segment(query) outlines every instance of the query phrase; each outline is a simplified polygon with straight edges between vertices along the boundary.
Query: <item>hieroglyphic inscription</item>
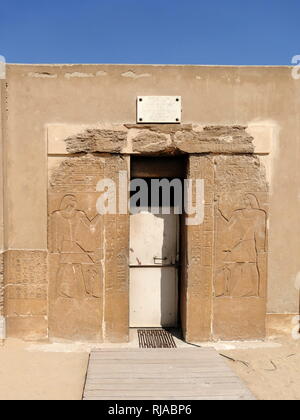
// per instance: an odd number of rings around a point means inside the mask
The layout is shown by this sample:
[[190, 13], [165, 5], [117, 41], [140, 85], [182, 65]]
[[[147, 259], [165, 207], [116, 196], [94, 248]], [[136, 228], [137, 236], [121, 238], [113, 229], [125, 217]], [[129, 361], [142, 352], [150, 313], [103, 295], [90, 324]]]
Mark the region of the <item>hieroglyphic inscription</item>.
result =
[[55, 289], [57, 296], [68, 298], [74, 298], [93, 297], [98, 298], [103, 294], [96, 276], [101, 273], [96, 265], [101, 259], [103, 240], [101, 244], [102, 222], [100, 214], [90, 219], [85, 212], [80, 207], [75, 193], [62, 196], [59, 209], [50, 214], [50, 225], [51, 239], [50, 252], [54, 254], [59, 254], [59, 267], [57, 273]]
[[267, 269], [267, 228], [268, 206], [268, 188], [264, 169], [257, 156], [247, 156], [222, 156], [214, 157], [215, 169], [215, 220], [216, 224], [214, 246], [214, 318], [213, 327], [216, 338], [223, 339], [236, 339], [263, 338], [265, 333]]
[[98, 196], [96, 192], [97, 183], [103, 178], [105, 162], [102, 158], [97, 159], [89, 155], [82, 158], [70, 158], [63, 161], [50, 180], [49, 203], [49, 249], [52, 254], [59, 254], [59, 266], [57, 272], [55, 291], [58, 297], [71, 298], [85, 298], [92, 297], [99, 298], [102, 294], [100, 283], [97, 279], [101, 271], [101, 261], [103, 257], [103, 217], [97, 214], [96, 203]]
[[38, 251], [7, 251], [5, 254], [5, 286], [7, 290], [6, 298], [10, 299], [47, 299], [47, 256], [46, 252]]
[[39, 251], [20, 251], [10, 250], [5, 252], [5, 314], [8, 320], [13, 322], [16, 318], [20, 317], [40, 315], [47, 315], [48, 282], [47, 281], [47, 252]]
[[[129, 215], [109, 214], [104, 216], [105, 230], [105, 291], [106, 301], [105, 305], [106, 333], [106, 339], [109, 341], [118, 341], [127, 339], [128, 331], [128, 280], [129, 272], [128, 266], [129, 244]], [[113, 156], [106, 162], [105, 172], [106, 178], [112, 179], [119, 188], [119, 171], [128, 171], [127, 159]]]
[[91, 155], [87, 155], [82, 157], [67, 158], [60, 164], [56, 170], [54, 170], [50, 180], [50, 192], [62, 193], [63, 192], [67, 193], [84, 192], [84, 193], [91, 192], [96, 192], [96, 186], [99, 180], [103, 179], [105, 163], [106, 162], [105, 158], [96, 158]]
[[[189, 245], [190, 252], [189, 265], [191, 267], [195, 266], [195, 269], [202, 267], [205, 271], [205, 267], [212, 268], [212, 257], [213, 251], [212, 247], [213, 229], [212, 191], [213, 187], [213, 177], [214, 177], [212, 161], [207, 157], [195, 156], [191, 156], [190, 159], [189, 178], [193, 180], [200, 179], [204, 180], [205, 195], [204, 212], [204, 221], [202, 225], [197, 225], [188, 227], [188, 232], [190, 232]], [[196, 275], [190, 280], [191, 284], [196, 286], [194, 292], [203, 295], [210, 295], [210, 291], [211, 285], [206, 280], [203, 284], [203, 277]], [[205, 283], [205, 290], [202, 289]]]
[[243, 198], [231, 215], [226, 217], [222, 212], [221, 206], [219, 206], [218, 229], [220, 230], [219, 237], [222, 239], [218, 245], [222, 248], [219, 250], [217, 263], [219, 266], [216, 273], [215, 284], [215, 292], [216, 296], [248, 297], [254, 296], [258, 297], [260, 293], [261, 274], [259, 264], [259, 255], [266, 253], [266, 212], [260, 209], [260, 204], [255, 194], [244, 194]]
[[188, 175], [191, 180], [204, 179], [205, 195], [205, 202], [204, 221], [201, 225], [187, 226], [187, 260], [188, 265], [186, 274], [187, 290], [187, 308], [188, 314], [187, 319], [189, 323], [188, 328], [187, 326], [189, 339], [196, 340], [205, 340], [211, 338], [211, 317], [212, 283], [213, 227], [213, 212], [212, 210], [214, 174], [213, 165], [211, 158], [204, 156], [190, 156], [189, 161], [189, 171]]
[[96, 205], [99, 195], [96, 191], [97, 184], [104, 176], [105, 159], [87, 155], [82, 157], [67, 158], [54, 170], [49, 183], [48, 206], [49, 216], [48, 229], [49, 255], [50, 263], [49, 324], [50, 336], [64, 338], [102, 341], [103, 306], [103, 266], [104, 232], [103, 217], [97, 213]]
[[267, 185], [262, 168], [257, 158], [245, 156], [216, 157], [216, 204], [215, 208], [216, 224], [216, 237], [215, 296], [242, 297], [259, 297], [262, 291], [262, 283], [266, 281], [260, 277], [265, 273], [265, 268], [259, 265], [265, 260], [267, 249]]
[[[104, 340], [102, 325], [105, 320], [107, 334], [112, 330], [118, 330], [118, 324], [123, 322], [112, 314], [120, 312], [121, 303], [118, 293], [128, 293], [127, 259], [128, 249], [126, 242], [128, 238], [128, 216], [114, 214], [98, 215], [96, 203], [102, 192], [97, 192], [97, 184], [104, 179], [111, 179], [118, 185], [119, 171], [128, 169], [125, 160], [118, 156], [98, 157], [87, 155], [83, 157], [66, 158], [54, 172], [50, 180], [49, 199], [49, 247], [51, 263], [50, 288], [50, 332], [52, 336], [93, 340]], [[68, 324], [64, 315], [67, 311], [68, 317]]]

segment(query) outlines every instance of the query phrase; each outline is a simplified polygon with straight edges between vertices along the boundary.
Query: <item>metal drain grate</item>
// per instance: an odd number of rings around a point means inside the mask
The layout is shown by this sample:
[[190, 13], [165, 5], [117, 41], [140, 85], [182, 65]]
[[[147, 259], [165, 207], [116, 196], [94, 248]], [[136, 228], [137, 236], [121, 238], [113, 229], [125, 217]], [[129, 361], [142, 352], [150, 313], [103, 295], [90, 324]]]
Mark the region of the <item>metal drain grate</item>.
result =
[[171, 333], [165, 330], [138, 330], [138, 332], [139, 344], [140, 348], [175, 348], [177, 347], [175, 343], [174, 339]]

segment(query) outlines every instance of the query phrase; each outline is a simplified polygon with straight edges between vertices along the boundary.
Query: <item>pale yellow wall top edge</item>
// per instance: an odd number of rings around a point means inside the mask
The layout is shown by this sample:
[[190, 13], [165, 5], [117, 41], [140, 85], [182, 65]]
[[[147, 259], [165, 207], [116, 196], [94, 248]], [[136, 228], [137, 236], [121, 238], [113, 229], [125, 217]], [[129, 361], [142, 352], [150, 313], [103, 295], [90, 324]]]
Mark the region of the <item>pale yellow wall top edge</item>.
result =
[[199, 68], [203, 67], [205, 68], [209, 67], [214, 68], [256, 68], [260, 69], [265, 68], [276, 68], [291, 69], [295, 66], [289, 65], [222, 65], [200, 64], [147, 64], [139, 63], [141, 64], [121, 63], [60, 63], [25, 63], [5, 63], [9, 66], [28, 67], [26, 66], [35, 67], [67, 67], [90, 66], [105, 66], [128, 67], [138, 67], [142, 66], [147, 67], [187, 67], [191, 68], [194, 67]]

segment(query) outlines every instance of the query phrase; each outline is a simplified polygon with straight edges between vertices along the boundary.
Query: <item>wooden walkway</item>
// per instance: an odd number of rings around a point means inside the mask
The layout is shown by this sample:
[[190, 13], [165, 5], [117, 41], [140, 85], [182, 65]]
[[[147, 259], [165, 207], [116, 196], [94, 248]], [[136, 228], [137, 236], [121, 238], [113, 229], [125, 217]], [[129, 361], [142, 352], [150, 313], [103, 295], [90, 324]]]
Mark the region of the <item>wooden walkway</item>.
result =
[[92, 351], [90, 358], [83, 400], [90, 400], [255, 400], [253, 396], [242, 382], [227, 365], [223, 359], [214, 349], [206, 348], [180, 348], [178, 349], [107, 349]]

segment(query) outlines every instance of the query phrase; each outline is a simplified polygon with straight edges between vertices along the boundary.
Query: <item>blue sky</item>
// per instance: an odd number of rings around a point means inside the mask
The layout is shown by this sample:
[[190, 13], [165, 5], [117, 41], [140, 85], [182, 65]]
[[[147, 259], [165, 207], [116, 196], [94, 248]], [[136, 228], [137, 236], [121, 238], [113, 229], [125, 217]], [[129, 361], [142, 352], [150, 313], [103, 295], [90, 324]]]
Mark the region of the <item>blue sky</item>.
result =
[[300, 0], [59, 0], [0, 0], [0, 55], [5, 56], [8, 62], [31, 63], [100, 63], [195, 64], [249, 65], [290, 65], [292, 56], [300, 53]]

